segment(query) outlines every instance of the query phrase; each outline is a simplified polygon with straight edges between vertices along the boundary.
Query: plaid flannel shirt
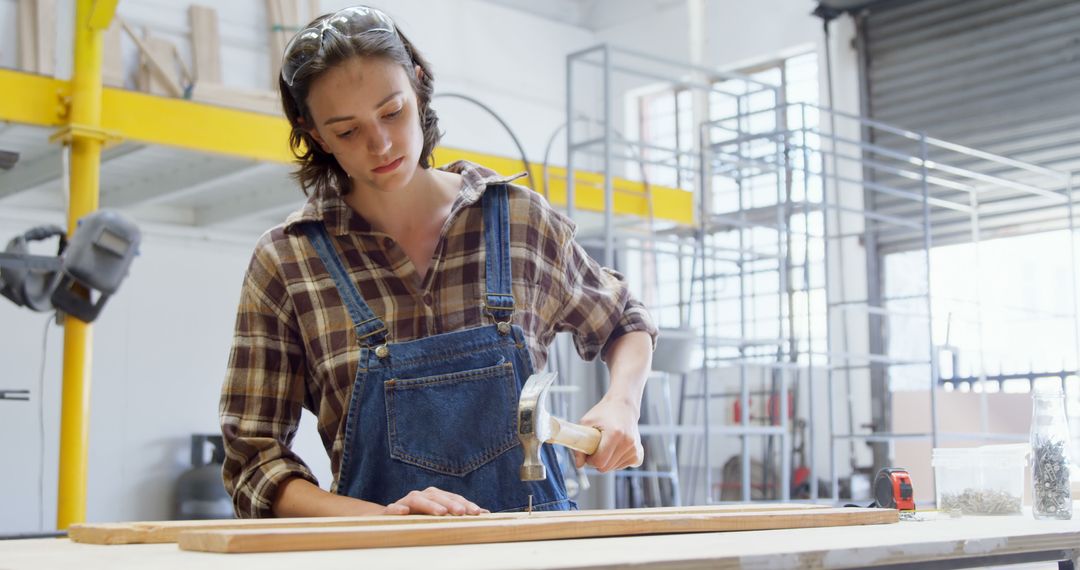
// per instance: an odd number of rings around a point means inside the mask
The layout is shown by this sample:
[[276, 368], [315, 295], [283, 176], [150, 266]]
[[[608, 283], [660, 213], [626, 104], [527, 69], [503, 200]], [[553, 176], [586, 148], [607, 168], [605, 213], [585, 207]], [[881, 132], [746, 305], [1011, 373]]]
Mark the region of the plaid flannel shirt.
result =
[[[504, 178], [485, 168], [461, 160], [444, 168], [463, 175], [463, 187], [453, 206], [426, 278], [417, 274], [404, 251], [386, 234], [376, 231], [338, 196], [312, 196], [305, 206], [259, 238], [243, 283], [232, 348], [220, 403], [220, 420], [227, 453], [222, 473], [238, 517], [269, 517], [279, 484], [294, 476], [318, 483], [308, 467], [290, 448], [303, 407], [315, 414], [322, 443], [330, 458], [336, 486], [344, 444], [344, 424], [356, 374], [359, 352], [352, 323], [329, 275], [297, 224], [308, 222], [324, 223], [367, 304], [387, 324], [389, 342], [406, 341], [493, 323], [482, 311], [484, 268], [482, 193], [489, 184], [508, 183], [522, 175]], [[516, 306], [513, 321], [523, 329], [535, 369], [544, 367], [548, 347], [557, 332], [571, 332], [580, 357], [591, 361], [618, 337], [632, 331], [647, 331], [655, 341], [656, 329], [643, 305], [632, 297], [623, 276], [594, 262], [574, 240], [575, 223], [551, 208], [542, 196], [526, 188], [511, 184], [510, 203], [513, 291]]]

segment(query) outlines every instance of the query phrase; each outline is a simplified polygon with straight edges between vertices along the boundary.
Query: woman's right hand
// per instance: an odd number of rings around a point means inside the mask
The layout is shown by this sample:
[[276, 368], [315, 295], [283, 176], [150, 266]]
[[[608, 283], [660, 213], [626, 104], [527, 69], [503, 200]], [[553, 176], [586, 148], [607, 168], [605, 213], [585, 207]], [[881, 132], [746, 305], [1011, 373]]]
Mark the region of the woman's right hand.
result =
[[433, 487], [429, 487], [421, 491], [415, 490], [395, 502], [388, 505], [384, 508], [383, 514], [392, 515], [423, 514], [436, 515], [474, 515], [490, 513], [462, 496]]

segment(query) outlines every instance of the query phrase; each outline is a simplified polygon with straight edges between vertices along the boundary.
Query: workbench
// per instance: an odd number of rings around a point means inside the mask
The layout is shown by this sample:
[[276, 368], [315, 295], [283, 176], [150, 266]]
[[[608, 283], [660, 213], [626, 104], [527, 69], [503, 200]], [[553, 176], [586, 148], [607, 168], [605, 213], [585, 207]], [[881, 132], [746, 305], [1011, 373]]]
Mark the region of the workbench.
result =
[[458, 569], [609, 568], [833, 568], [880, 567], [957, 568], [1047, 560], [1047, 568], [1054, 569], [1053, 561], [1067, 560], [1075, 564], [1080, 556], [1080, 519], [1068, 521], [1034, 521], [1031, 516], [950, 518], [935, 513], [924, 513], [921, 520], [888, 525], [626, 537], [474, 545], [260, 554], [215, 554], [181, 551], [174, 543], [107, 546], [74, 543], [66, 539], [0, 540], [0, 570], [84, 569], [167, 569], [234, 570], [239, 567], [291, 570], [299, 568]]

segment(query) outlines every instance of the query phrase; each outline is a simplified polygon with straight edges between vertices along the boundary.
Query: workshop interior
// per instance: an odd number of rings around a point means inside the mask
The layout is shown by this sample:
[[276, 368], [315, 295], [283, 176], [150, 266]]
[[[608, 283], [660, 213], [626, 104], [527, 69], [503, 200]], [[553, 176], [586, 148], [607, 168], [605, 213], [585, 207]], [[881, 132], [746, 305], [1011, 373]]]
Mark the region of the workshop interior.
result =
[[[572, 240], [642, 305], [656, 332], [636, 423], [638, 463], [610, 471], [579, 460], [600, 452], [609, 433], [583, 419], [616, 382], [611, 361], [585, 359], [572, 326], [549, 338], [545, 362], [512, 386], [512, 407], [472, 418], [477, 441], [500, 429], [515, 434], [499, 452], [521, 456], [503, 475], [515, 485], [557, 485], [577, 510], [526, 509], [469, 516], [385, 515], [344, 518], [248, 518], [222, 478], [237, 451], [222, 430], [223, 396], [253, 251], [308, 202], [281, 94], [292, 88], [296, 36], [347, 34], [331, 26], [356, 3], [325, 0], [0, 0], [0, 442], [0, 568], [206, 566], [265, 563], [385, 568], [730, 567], [935, 567], [1076, 568], [1080, 557], [1080, 295], [1076, 188], [1080, 183], [1080, 0], [373, 0], [367, 4], [413, 42], [430, 64], [440, 135], [432, 166], [468, 161], [511, 178], [573, 226]], [[320, 489], [341, 494], [317, 395], [308, 391], [297, 425], [278, 442], [302, 460]], [[491, 334], [512, 335], [532, 317], [518, 313]], [[385, 345], [356, 351], [373, 363], [398, 353]], [[458, 410], [450, 399], [429, 404], [450, 417]]]

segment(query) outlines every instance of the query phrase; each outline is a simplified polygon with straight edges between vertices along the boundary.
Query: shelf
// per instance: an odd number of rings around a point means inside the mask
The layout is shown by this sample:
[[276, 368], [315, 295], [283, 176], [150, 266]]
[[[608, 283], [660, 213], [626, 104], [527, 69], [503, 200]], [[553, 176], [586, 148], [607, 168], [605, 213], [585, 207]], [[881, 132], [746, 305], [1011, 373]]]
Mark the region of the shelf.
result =
[[[290, 128], [284, 117], [222, 107], [186, 100], [106, 87], [102, 94], [101, 129], [122, 141], [177, 148], [236, 158], [292, 165], [294, 158], [288, 146]], [[49, 128], [65, 125], [64, 108], [58, 101], [71, 95], [71, 82], [18, 71], [0, 69], [0, 90], [6, 95], [0, 98], [0, 120]], [[653, 218], [690, 226], [695, 221], [692, 192], [652, 184]], [[525, 170], [520, 159], [440, 146], [435, 152], [435, 164], [444, 164], [458, 160], [470, 160], [504, 174], [511, 174]], [[604, 212], [603, 175], [593, 172], [575, 171], [575, 207], [584, 211]], [[643, 183], [615, 177], [613, 184], [627, 192], [616, 192], [615, 213], [648, 218], [649, 210]], [[567, 200], [565, 168], [549, 167], [548, 200], [554, 204], [564, 206]], [[541, 164], [532, 164], [531, 177], [517, 182], [543, 193]]]

